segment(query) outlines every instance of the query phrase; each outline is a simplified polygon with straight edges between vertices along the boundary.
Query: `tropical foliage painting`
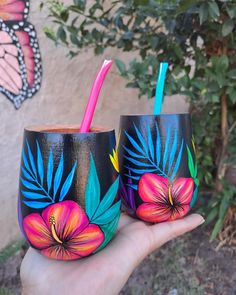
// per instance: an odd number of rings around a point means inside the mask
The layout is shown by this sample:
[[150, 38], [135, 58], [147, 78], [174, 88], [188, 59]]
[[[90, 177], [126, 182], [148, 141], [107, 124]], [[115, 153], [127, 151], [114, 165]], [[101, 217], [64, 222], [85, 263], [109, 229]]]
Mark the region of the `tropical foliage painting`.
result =
[[[150, 222], [159, 222], [176, 219], [186, 215], [196, 200], [198, 191], [197, 165], [196, 164], [190, 148], [185, 142], [184, 138], [179, 139], [178, 129], [172, 129], [171, 126], [167, 127], [166, 132], [165, 143], [162, 142], [159, 128], [156, 122], [154, 135], [152, 134], [150, 126], [146, 126], [145, 135], [133, 124], [134, 132], [135, 137], [126, 131], [124, 131], [126, 137], [129, 145], [123, 145], [123, 154], [126, 172], [124, 175], [128, 181], [124, 184], [121, 179], [121, 197], [126, 208], [136, 213], [136, 216], [143, 220]], [[187, 153], [189, 173], [191, 177], [181, 177], [178, 173], [184, 153]], [[137, 206], [134, 198], [137, 193], [141, 201], [141, 205]], [[193, 151], [195, 149], [194, 142], [192, 141]]]
[[33, 209], [39, 209], [40, 212], [34, 212], [29, 214], [23, 218], [23, 230], [26, 237], [32, 246], [41, 251], [42, 254], [53, 259], [69, 260], [78, 259], [89, 255], [103, 248], [112, 238], [116, 230], [119, 221], [121, 201], [116, 199], [119, 183], [119, 175], [111, 185], [103, 197], [101, 195], [101, 188], [93, 156], [90, 152], [90, 164], [85, 192], [85, 205], [83, 209], [75, 200], [68, 199], [70, 189], [74, 180], [77, 162], [74, 163], [69, 173], [64, 174], [64, 160], [63, 153], [61, 154], [58, 166], [54, 167], [53, 151], [50, 149], [46, 168], [43, 164], [42, 154], [39, 143], [36, 141], [37, 152], [35, 158], [27, 140], [26, 145], [27, 149], [22, 152], [22, 175], [21, 180], [22, 186], [26, 188], [21, 190], [22, 202], [24, 205]]

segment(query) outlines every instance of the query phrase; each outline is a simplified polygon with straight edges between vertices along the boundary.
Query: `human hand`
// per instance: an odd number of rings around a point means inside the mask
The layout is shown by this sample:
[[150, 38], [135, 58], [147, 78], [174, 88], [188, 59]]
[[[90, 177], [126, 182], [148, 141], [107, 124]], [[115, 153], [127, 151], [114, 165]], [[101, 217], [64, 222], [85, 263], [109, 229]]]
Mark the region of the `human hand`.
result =
[[21, 267], [21, 278], [23, 291], [23, 295], [35, 295], [39, 294], [50, 295], [70, 294], [91, 295], [114, 295], [119, 293], [133, 271], [142, 260], [149, 254], [170, 240], [192, 230], [204, 222], [203, 216], [196, 214], [192, 214], [184, 218], [179, 220], [151, 225], [138, 220], [131, 218], [124, 214], [122, 214], [116, 236], [103, 250], [92, 256], [75, 261], [61, 261], [51, 260], [43, 256], [33, 249], [29, 249], [24, 258]]

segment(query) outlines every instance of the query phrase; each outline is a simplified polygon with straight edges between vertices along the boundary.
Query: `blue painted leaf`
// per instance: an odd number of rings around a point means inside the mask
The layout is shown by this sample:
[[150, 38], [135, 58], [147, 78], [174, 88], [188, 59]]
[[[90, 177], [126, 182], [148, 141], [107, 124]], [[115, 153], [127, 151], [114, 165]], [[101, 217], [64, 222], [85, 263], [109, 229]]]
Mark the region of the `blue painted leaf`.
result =
[[47, 195], [43, 194], [36, 193], [32, 192], [28, 192], [28, 191], [21, 190], [21, 192], [25, 198], [26, 197], [28, 199], [35, 199], [33, 200], [38, 199], [43, 199], [48, 197]]
[[172, 172], [171, 179], [174, 179], [175, 176], [178, 171], [180, 163], [182, 158], [183, 144], [184, 143], [182, 139], [182, 141], [181, 145], [176, 161]]
[[120, 217], [120, 211], [111, 222], [105, 225], [102, 225], [101, 228], [104, 234], [104, 240], [102, 244], [96, 249], [95, 253], [97, 252], [107, 245], [110, 241], [114, 235], [118, 226], [119, 221]]
[[148, 154], [148, 148], [146, 143], [142, 135], [134, 123], [134, 127], [138, 138], [143, 147], [143, 148], [145, 152], [147, 156]]
[[177, 145], [178, 137], [177, 131], [175, 131], [173, 142], [171, 148], [171, 150], [169, 159], [168, 170], [168, 174], [170, 173], [174, 159], [177, 149]]
[[34, 179], [27, 171], [27, 170], [22, 167], [21, 166], [22, 173], [25, 179], [26, 178], [27, 180], [34, 181]]
[[124, 150], [131, 156], [136, 158], [145, 159], [145, 157], [135, 153], [134, 152], [123, 145]]
[[106, 211], [100, 216], [93, 220], [93, 223], [100, 225], [106, 224], [112, 221], [115, 217], [120, 211], [121, 203], [121, 201], [119, 201], [116, 203]]
[[35, 190], [39, 190], [41, 189], [37, 186], [28, 181], [23, 179], [22, 177], [21, 180], [21, 181], [24, 186], [28, 189]]
[[123, 174], [127, 177], [135, 180], [139, 180], [140, 178], [140, 176], [134, 176], [127, 174]]
[[25, 152], [23, 149], [22, 156], [23, 162], [25, 167], [31, 175], [33, 175], [30, 167], [27, 159], [25, 153]]
[[137, 185], [129, 184], [127, 183], [126, 185], [131, 188], [135, 190], [138, 190], [138, 186]]
[[110, 187], [100, 203], [93, 217], [93, 219], [95, 219], [106, 212], [112, 204], [114, 201], [117, 194], [118, 189], [119, 185], [119, 175], [117, 178]]
[[149, 167], [153, 167], [153, 164], [144, 163], [144, 162], [136, 160], [130, 157], [126, 156], [123, 156], [132, 163], [138, 166]]
[[140, 152], [141, 154], [145, 156], [145, 152], [140, 147], [134, 139], [125, 131], [125, 133], [128, 138], [130, 142], [136, 150]]
[[68, 192], [71, 186], [73, 179], [75, 171], [76, 165], [77, 165], [77, 161], [76, 161], [73, 166], [71, 171], [67, 177], [62, 187], [60, 194], [59, 201], [62, 201]]
[[152, 160], [154, 161], [154, 148], [152, 136], [150, 127], [148, 127], [148, 144], [150, 155]]
[[124, 167], [126, 168], [132, 172], [136, 173], [137, 174], [142, 174], [150, 172], [150, 173], [158, 170], [157, 168], [153, 169], [137, 169], [127, 166]]
[[85, 194], [85, 210], [90, 220], [92, 218], [99, 204], [100, 200], [100, 183], [98, 177], [94, 160], [92, 155], [90, 152], [90, 165], [86, 187]]
[[44, 170], [42, 156], [38, 142], [39, 141], [36, 141], [37, 147], [37, 166], [38, 172], [40, 179], [42, 186], [43, 184], [44, 174]]
[[192, 199], [190, 204], [190, 208], [192, 208], [194, 205], [197, 199], [198, 193], [198, 187], [196, 187], [194, 191]]
[[29, 144], [27, 140], [26, 140], [28, 152], [28, 156], [29, 156], [30, 163], [32, 170], [32, 171], [36, 178], [37, 178], [37, 174], [34, 160]]
[[161, 155], [161, 140], [159, 131], [158, 126], [156, 123], [156, 136], [157, 134], [156, 143], [156, 163], [158, 167], [160, 165]]
[[167, 133], [165, 144], [163, 159], [163, 164], [162, 168], [164, 172], [165, 171], [165, 167], [167, 162], [169, 152], [170, 136], [170, 128], [168, 128]]
[[53, 198], [54, 200], [57, 193], [59, 186], [60, 186], [63, 173], [64, 165], [64, 159], [63, 154], [62, 152], [60, 159], [57, 170], [56, 171], [54, 179], [53, 196]]
[[51, 204], [53, 203], [49, 202], [45, 202], [29, 201], [23, 201], [23, 203], [29, 207], [33, 208], [38, 209], [44, 208], [50, 205]]
[[48, 162], [47, 171], [47, 180], [48, 194], [51, 188], [52, 181], [53, 169], [53, 156], [51, 148], [50, 150]]

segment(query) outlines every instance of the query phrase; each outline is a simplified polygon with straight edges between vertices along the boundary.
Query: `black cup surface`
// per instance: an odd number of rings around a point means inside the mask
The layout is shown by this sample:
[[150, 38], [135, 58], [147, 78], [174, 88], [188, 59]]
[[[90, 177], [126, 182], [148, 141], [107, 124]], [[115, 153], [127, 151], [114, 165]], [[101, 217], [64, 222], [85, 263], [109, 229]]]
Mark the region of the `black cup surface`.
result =
[[114, 235], [120, 214], [120, 202], [117, 195], [119, 176], [111, 160], [115, 146], [115, 130], [95, 129], [88, 133], [79, 133], [77, 128], [59, 126], [49, 127], [44, 126], [43, 128], [38, 127], [26, 128], [24, 134], [20, 178], [18, 212], [20, 228], [31, 246], [37, 249], [50, 258], [66, 260], [77, 259], [92, 254], [104, 247]]
[[191, 119], [189, 114], [165, 114], [157, 116], [151, 115], [147, 115], [121, 116], [120, 123], [120, 136], [118, 152], [119, 158], [121, 182], [120, 187], [120, 194], [122, 198], [123, 204], [129, 214], [133, 216], [149, 222], [159, 222], [179, 218], [185, 215], [193, 205], [197, 196], [198, 190], [197, 167], [195, 157], [195, 149], [191, 126]]

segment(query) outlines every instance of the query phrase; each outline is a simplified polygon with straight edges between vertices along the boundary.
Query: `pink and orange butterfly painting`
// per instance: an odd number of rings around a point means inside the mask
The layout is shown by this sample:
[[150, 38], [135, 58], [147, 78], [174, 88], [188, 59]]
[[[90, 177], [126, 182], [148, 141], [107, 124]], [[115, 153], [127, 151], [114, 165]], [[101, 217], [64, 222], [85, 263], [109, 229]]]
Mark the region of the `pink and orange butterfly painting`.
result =
[[14, 105], [17, 110], [20, 107], [24, 100], [31, 97], [40, 89], [42, 77], [42, 68], [40, 52], [35, 29], [27, 20], [29, 12], [29, 0], [0, 0], [0, 90]]

